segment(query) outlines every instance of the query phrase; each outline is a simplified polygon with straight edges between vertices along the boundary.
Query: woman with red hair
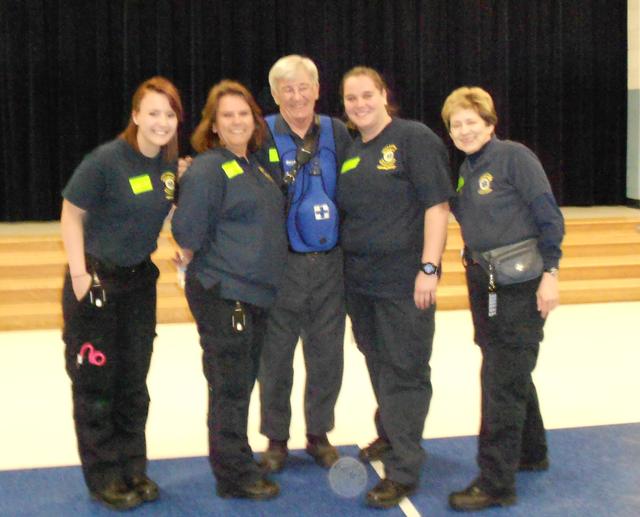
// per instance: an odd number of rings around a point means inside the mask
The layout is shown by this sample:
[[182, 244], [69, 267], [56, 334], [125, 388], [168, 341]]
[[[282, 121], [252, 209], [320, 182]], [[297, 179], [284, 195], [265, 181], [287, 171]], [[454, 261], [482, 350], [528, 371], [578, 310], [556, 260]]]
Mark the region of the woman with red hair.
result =
[[85, 480], [92, 497], [109, 508], [121, 510], [132, 508], [158, 497], [158, 485], [146, 476], [146, 451], [145, 428], [150, 398], [146, 385], [156, 326], [156, 283], [159, 272], [149, 257], [157, 246], [158, 235], [173, 203], [178, 146], [177, 128], [184, 115], [179, 94], [173, 83], [162, 77], [154, 77], [140, 84], [133, 97], [129, 124], [119, 137], [99, 147], [86, 156], [74, 172], [63, 192], [61, 229], [69, 266], [66, 274], [63, 291], [63, 308], [66, 369], [72, 381], [74, 416], [79, 452]]

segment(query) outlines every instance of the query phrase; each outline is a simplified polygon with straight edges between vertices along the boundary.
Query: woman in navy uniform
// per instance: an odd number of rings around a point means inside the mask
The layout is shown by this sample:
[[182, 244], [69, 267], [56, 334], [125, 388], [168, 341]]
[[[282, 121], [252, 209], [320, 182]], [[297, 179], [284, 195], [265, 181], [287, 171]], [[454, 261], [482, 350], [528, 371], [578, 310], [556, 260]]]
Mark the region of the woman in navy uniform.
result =
[[436, 295], [441, 257], [444, 248], [449, 211], [448, 200], [452, 194], [446, 147], [431, 130], [421, 123], [392, 117], [387, 110], [387, 88], [379, 74], [371, 68], [357, 67], [346, 73], [342, 82], [342, 93], [346, 114], [359, 133], [342, 165], [338, 186], [338, 202], [341, 213], [341, 244], [344, 250], [347, 311], [351, 319], [356, 343], [365, 356], [378, 407], [375, 419], [378, 438], [359, 455], [364, 460], [381, 459], [385, 466], [385, 478], [367, 494], [367, 504], [376, 507], [391, 507], [416, 489], [425, 456], [420, 443], [432, 393], [429, 362], [432, 348]]
[[156, 249], [158, 236], [173, 200], [177, 154], [177, 128], [183, 114], [179, 93], [172, 83], [161, 77], [153, 77], [140, 85], [133, 96], [131, 116], [128, 126], [118, 138], [97, 148], [81, 162], [63, 191], [61, 229], [69, 266], [63, 287], [63, 308], [66, 369], [72, 381], [74, 417], [80, 457], [86, 483], [93, 498], [110, 508], [127, 509], [158, 498], [158, 486], [146, 476], [146, 451], [145, 430], [149, 401], [146, 383], [156, 326], [156, 283], [159, 269], [150, 261], [150, 254]]
[[209, 388], [209, 407], [208, 418], [210, 463], [217, 482], [217, 493], [222, 497], [266, 499], [278, 496], [279, 486], [265, 477], [255, 461], [247, 437], [247, 424], [250, 396], [256, 379], [269, 308], [273, 304], [286, 259], [287, 241], [284, 228], [284, 196], [270, 175], [261, 167], [253, 154], [263, 142], [266, 129], [260, 110], [250, 92], [239, 83], [226, 80], [212, 87], [202, 114], [202, 119], [192, 138], [192, 145], [199, 154], [181, 179], [179, 204], [172, 220], [173, 235], [189, 261], [185, 289], [188, 302], [197, 324], [203, 353], [203, 369]]
[[[483, 359], [481, 373], [482, 415], [477, 458], [480, 474], [466, 489], [450, 494], [449, 503], [455, 510], [477, 510], [494, 506], [507, 506], [516, 503], [515, 474], [518, 470], [546, 470], [549, 465], [544, 427], [531, 374], [535, 367], [546, 317], [558, 304], [558, 266], [564, 229], [563, 219], [542, 166], [534, 153], [521, 144], [497, 138], [494, 133], [497, 119], [492, 97], [479, 87], [463, 87], [452, 92], [443, 105], [442, 118], [456, 147], [468, 155], [461, 167], [453, 211], [460, 225], [465, 246], [466, 274], [476, 342], [481, 348]], [[501, 284], [484, 270], [489, 266], [480, 253], [529, 240], [535, 239], [533, 248], [539, 250], [543, 265], [522, 282]]]

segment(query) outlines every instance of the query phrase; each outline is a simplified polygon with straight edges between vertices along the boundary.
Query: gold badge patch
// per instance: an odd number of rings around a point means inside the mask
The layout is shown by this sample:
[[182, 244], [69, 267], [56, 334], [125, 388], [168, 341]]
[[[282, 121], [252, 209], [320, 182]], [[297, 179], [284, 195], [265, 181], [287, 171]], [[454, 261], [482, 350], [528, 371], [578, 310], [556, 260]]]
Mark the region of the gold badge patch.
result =
[[174, 199], [175, 189], [176, 184], [175, 181], [175, 173], [171, 171], [165, 171], [160, 178], [164, 185], [165, 198], [172, 201]]
[[383, 157], [379, 161], [377, 167], [378, 170], [396, 170], [396, 163], [395, 152], [398, 148], [395, 144], [391, 144], [384, 147], [381, 152]]
[[484, 172], [480, 177], [478, 183], [478, 194], [482, 195], [486, 195], [492, 192], [491, 184], [493, 180], [493, 175], [489, 172]]

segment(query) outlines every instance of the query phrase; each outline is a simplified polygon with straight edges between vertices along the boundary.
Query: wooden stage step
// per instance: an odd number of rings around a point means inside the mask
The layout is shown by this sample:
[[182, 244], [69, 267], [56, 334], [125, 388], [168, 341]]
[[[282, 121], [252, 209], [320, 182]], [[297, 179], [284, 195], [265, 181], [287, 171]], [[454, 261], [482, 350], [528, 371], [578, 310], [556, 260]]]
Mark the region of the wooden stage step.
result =
[[[564, 252], [560, 273], [561, 303], [568, 304], [640, 300], [640, 211], [634, 210], [631, 216], [567, 219], [566, 226], [567, 232], [563, 246]], [[60, 295], [66, 259], [58, 231], [20, 235], [14, 231], [9, 235], [0, 235], [0, 330], [17, 330], [61, 327]], [[175, 268], [170, 260], [176, 249], [167, 230], [160, 235], [158, 251], [152, 256], [161, 271], [158, 287], [158, 321], [162, 323], [187, 322], [192, 320], [183, 292], [177, 285]], [[458, 225], [453, 221], [449, 226], [449, 236], [443, 262], [443, 275], [438, 294], [438, 308], [442, 310], [465, 309], [468, 305], [463, 266], [460, 260], [462, 241]]]

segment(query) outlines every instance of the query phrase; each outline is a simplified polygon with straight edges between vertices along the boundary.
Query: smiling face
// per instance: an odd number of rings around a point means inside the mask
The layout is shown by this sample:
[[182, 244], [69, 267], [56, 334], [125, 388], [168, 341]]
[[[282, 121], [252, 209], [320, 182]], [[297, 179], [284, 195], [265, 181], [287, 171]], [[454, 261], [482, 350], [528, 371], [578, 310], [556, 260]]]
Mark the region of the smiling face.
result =
[[468, 155], [472, 154], [478, 151], [490, 140], [495, 129], [494, 125], [488, 123], [480, 116], [476, 110], [469, 108], [456, 110], [450, 117], [450, 135], [456, 147]]
[[294, 74], [287, 78], [278, 80], [276, 88], [272, 92], [275, 101], [278, 105], [281, 113], [284, 119], [289, 125], [302, 126], [311, 124], [315, 111], [315, 104], [319, 97], [319, 85], [304, 68], [298, 67]]
[[245, 99], [241, 95], [231, 94], [227, 94], [220, 97], [215, 121], [212, 127], [213, 132], [218, 134], [221, 144], [238, 156], [246, 156], [249, 141], [250, 141], [255, 129], [255, 122], [251, 108]]
[[357, 128], [363, 137], [363, 141], [367, 141], [377, 136], [392, 119], [387, 111], [387, 95], [386, 90], [378, 88], [371, 77], [364, 75], [355, 75], [347, 78], [343, 86], [343, 100], [346, 113], [349, 119]]
[[161, 93], [153, 91], [148, 91], [141, 100], [139, 110], [132, 112], [132, 119], [138, 128], [136, 136], [136, 139], [140, 152], [147, 157], [155, 157], [160, 151], [161, 147], [167, 144], [175, 134], [178, 124], [178, 117], [170, 104], [167, 96]]

